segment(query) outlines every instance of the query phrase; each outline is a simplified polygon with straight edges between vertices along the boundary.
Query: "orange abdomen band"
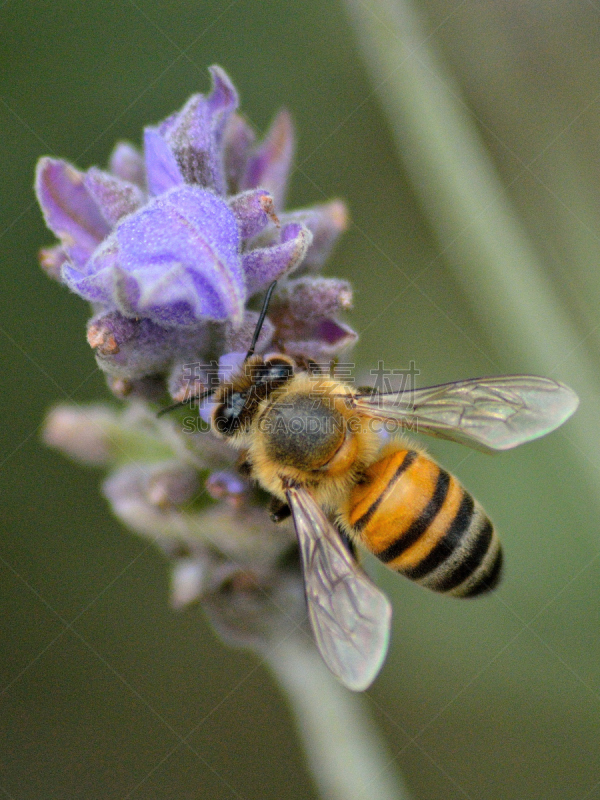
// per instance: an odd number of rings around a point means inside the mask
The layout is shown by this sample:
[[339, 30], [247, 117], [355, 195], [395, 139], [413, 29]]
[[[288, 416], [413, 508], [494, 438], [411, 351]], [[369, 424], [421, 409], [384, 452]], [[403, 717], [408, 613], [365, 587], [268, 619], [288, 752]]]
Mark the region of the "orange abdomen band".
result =
[[481, 508], [463, 488], [456, 479], [423, 454], [400, 447], [369, 466], [362, 482], [355, 486], [350, 497], [349, 522], [355, 533], [372, 552], [391, 568], [432, 589], [462, 596], [470, 596], [489, 590], [498, 582], [501, 569], [501, 551], [493, 526]]

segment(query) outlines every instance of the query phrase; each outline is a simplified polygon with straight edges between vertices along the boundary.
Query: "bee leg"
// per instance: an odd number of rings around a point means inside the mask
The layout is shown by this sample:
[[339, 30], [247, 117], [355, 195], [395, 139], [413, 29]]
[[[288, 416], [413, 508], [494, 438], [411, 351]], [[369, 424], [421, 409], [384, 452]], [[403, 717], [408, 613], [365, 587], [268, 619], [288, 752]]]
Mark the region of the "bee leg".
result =
[[268, 510], [271, 520], [276, 523], [283, 521], [291, 516], [291, 510], [288, 504], [272, 496], [268, 506]]
[[236, 466], [239, 473], [244, 477], [248, 477], [248, 478], [252, 476], [252, 465], [250, 461], [247, 456], [247, 451], [242, 451], [237, 461]]
[[338, 532], [341, 540], [346, 548], [352, 556], [357, 563], [359, 563], [359, 558], [358, 554], [357, 549], [353, 540], [338, 526], [336, 526]]

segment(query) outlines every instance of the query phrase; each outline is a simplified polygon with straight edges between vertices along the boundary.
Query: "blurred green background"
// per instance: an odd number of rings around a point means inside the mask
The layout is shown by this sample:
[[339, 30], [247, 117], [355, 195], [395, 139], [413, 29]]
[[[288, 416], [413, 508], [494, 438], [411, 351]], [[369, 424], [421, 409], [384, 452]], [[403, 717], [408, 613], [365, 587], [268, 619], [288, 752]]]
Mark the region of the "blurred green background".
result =
[[[219, 62], [240, 90], [243, 110], [261, 132], [279, 106], [286, 105], [296, 118], [299, 143], [289, 207], [339, 196], [348, 201], [353, 222], [326, 271], [354, 282], [357, 304], [350, 320], [362, 334], [355, 360], [367, 369], [379, 359], [403, 369], [414, 359], [423, 384], [532, 368], [487, 330], [454, 277], [401, 165], [342, 6], [334, 2], [125, 0], [117, 4], [8, 0], [0, 5], [0, 249], [4, 280], [0, 324], [4, 418], [0, 433], [2, 646], [0, 789], [10, 798], [245, 798], [316, 797], [284, 700], [265, 668], [254, 657], [222, 647], [198, 610], [175, 613], [169, 609], [164, 556], [116, 524], [98, 490], [101, 475], [71, 464], [39, 442], [45, 410], [58, 400], [90, 401], [109, 397], [84, 337], [87, 305], [44, 276], [35, 259], [38, 248], [52, 241], [32, 196], [33, 167], [40, 154], [60, 155], [82, 168], [105, 162], [117, 138], [140, 142], [142, 127], [178, 109], [192, 92], [208, 89], [207, 65]], [[428, 449], [482, 501], [503, 536], [507, 566], [505, 581], [496, 595], [465, 603], [434, 596], [376, 567], [377, 578], [394, 602], [395, 622], [391, 654], [367, 701], [416, 799], [591, 800], [600, 797], [600, 578], [598, 500], [600, 457], [593, 451], [574, 457], [567, 426], [547, 439], [493, 458], [448, 444], [431, 442]], [[589, 359], [600, 369], [600, 6], [590, 2], [420, 0], [428, 35], [452, 69], [515, 207]], [[176, 745], [195, 726], [190, 742], [201, 757]], [[566, 377], [558, 363], [553, 377]]]

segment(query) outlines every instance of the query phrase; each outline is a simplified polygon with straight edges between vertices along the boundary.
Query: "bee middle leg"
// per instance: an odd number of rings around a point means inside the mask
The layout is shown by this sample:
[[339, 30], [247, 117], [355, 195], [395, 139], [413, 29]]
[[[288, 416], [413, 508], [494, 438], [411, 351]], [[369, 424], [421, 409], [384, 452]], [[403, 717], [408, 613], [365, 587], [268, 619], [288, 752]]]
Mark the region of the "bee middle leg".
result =
[[352, 556], [357, 563], [360, 563], [359, 553], [358, 552], [355, 544], [351, 538], [345, 533], [341, 527], [336, 525], [336, 527], [343, 544]]

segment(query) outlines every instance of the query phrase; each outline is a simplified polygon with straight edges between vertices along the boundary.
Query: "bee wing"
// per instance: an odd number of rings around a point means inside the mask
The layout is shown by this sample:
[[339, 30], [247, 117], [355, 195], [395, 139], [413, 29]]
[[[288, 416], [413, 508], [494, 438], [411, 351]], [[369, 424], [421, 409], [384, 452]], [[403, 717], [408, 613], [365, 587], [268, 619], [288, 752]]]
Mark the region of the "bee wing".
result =
[[544, 435], [557, 428], [573, 414], [580, 402], [575, 392], [560, 382], [535, 376], [510, 376], [465, 380], [402, 393], [355, 395], [349, 403], [362, 414], [379, 419], [400, 421], [406, 428], [462, 443], [485, 451], [506, 450]]
[[360, 691], [368, 688], [380, 670], [388, 648], [391, 613], [391, 605], [385, 596], [369, 579], [356, 562], [342, 541], [338, 532], [306, 489], [294, 487], [286, 490], [287, 501], [292, 512], [303, 564], [305, 588], [310, 621], [318, 648], [327, 666], [349, 689]]

